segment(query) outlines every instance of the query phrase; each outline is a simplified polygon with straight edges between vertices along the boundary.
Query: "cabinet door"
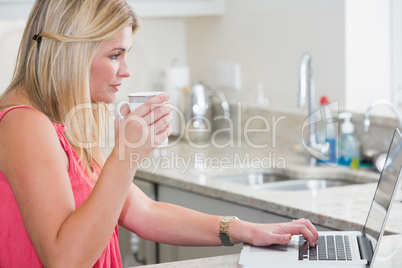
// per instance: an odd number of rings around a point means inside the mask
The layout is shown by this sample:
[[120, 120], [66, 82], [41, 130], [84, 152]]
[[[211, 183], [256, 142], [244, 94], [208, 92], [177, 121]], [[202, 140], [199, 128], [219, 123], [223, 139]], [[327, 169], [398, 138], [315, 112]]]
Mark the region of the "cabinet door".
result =
[[[255, 222], [262, 222], [262, 212], [258, 210], [238, 205], [228, 202], [176, 189], [163, 186], [158, 186], [158, 200], [161, 201], [179, 205], [202, 212], [215, 215], [234, 215], [245, 220]], [[165, 262], [199, 258], [224, 255], [240, 253], [242, 246], [238, 245], [231, 247], [181, 247], [165, 245], [160, 245], [160, 261]], [[195, 230], [194, 235], [199, 235]]]

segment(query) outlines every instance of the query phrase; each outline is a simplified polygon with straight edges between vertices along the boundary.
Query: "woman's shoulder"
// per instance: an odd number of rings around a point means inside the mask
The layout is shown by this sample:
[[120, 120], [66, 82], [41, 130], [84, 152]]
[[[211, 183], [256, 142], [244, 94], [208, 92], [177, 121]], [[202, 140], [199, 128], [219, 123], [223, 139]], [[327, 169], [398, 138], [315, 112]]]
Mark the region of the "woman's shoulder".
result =
[[[55, 159], [60, 159], [60, 155], [65, 156], [60, 144], [58, 136], [53, 124], [47, 116], [41, 112], [35, 109], [23, 108], [17, 108], [6, 113], [0, 121], [0, 170], [7, 170], [7, 166], [17, 162], [23, 162], [28, 167], [33, 168], [40, 159], [48, 158]], [[64, 158], [62, 158], [62, 163], [66, 162]]]
[[2, 111], [3, 115], [0, 119], [0, 141], [2, 148], [5, 144], [9, 148], [18, 147], [24, 144], [28, 144], [32, 147], [36, 147], [40, 144], [47, 143], [51, 144], [52, 141], [58, 141], [58, 137], [53, 124], [49, 118], [43, 113], [29, 106], [15, 106]]
[[20, 105], [16, 105], [6, 106], [0, 107], [0, 130], [2, 127], [1, 125], [7, 125], [9, 127], [16, 126], [19, 128], [23, 129], [27, 127], [32, 127], [39, 128], [47, 126], [52, 125], [51, 121], [46, 115], [32, 107], [33, 106], [27, 105], [22, 104]]
[[[5, 95], [1, 96], [0, 107], [0, 124], [4, 124], [5, 121], [8, 124], [19, 124], [19, 122], [32, 123], [46, 123], [46, 121], [50, 121], [46, 115], [34, 108], [34, 106], [25, 95], [18, 90], [17, 90]], [[20, 126], [23, 127], [23, 124]]]

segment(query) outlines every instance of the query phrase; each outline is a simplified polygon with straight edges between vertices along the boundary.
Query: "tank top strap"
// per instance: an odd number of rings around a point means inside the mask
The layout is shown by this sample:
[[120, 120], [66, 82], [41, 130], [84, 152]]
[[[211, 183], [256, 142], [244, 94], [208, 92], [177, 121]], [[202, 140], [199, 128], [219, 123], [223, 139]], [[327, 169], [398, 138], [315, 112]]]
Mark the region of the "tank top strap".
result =
[[35, 110], [35, 108], [25, 105], [16, 105], [18, 106], [13, 106], [1, 112], [0, 113], [0, 120], [2, 119], [5, 114], [12, 110], [20, 108], [26, 108], [30, 109]]

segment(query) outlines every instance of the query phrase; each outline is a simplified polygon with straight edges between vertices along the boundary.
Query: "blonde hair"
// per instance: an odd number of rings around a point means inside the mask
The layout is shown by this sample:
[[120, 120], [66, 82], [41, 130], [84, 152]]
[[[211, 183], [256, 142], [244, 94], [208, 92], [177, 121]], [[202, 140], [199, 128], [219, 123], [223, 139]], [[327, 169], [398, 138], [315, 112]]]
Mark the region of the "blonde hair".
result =
[[47, 115], [52, 122], [67, 125], [65, 135], [79, 156], [84, 166], [88, 171], [92, 171], [96, 165], [102, 167], [104, 159], [96, 142], [101, 138], [97, 135], [103, 132], [102, 119], [106, 116], [107, 110], [105, 104], [91, 101], [90, 92], [90, 68], [93, 58], [104, 42], [117, 37], [129, 25], [134, 33], [138, 26], [136, 15], [125, 0], [36, 0], [27, 22], [24, 32], [12, 81], [5, 93], [6, 95], [13, 91], [22, 89], [35, 108]]

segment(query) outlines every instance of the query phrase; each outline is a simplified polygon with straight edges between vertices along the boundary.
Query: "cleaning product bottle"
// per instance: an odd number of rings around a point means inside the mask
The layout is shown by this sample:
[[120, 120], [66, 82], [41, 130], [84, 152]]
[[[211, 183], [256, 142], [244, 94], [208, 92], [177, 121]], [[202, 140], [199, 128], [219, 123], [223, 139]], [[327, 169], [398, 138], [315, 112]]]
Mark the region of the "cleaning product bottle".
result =
[[328, 98], [326, 96], [322, 96], [320, 102], [321, 125], [321, 130], [318, 134], [318, 142], [322, 144], [327, 143], [329, 144], [329, 158], [324, 160], [319, 160], [319, 162], [330, 163], [337, 163], [337, 131], [335, 127], [333, 118], [331, 110], [328, 104], [329, 104]]
[[338, 165], [348, 166], [354, 169], [358, 169], [360, 165], [360, 144], [357, 138], [354, 133], [354, 126], [351, 121], [352, 114], [348, 112], [346, 112], [339, 114], [339, 119], [344, 119], [344, 123], [341, 126], [341, 134], [338, 145], [339, 145], [339, 149], [338, 154], [339, 152]]

